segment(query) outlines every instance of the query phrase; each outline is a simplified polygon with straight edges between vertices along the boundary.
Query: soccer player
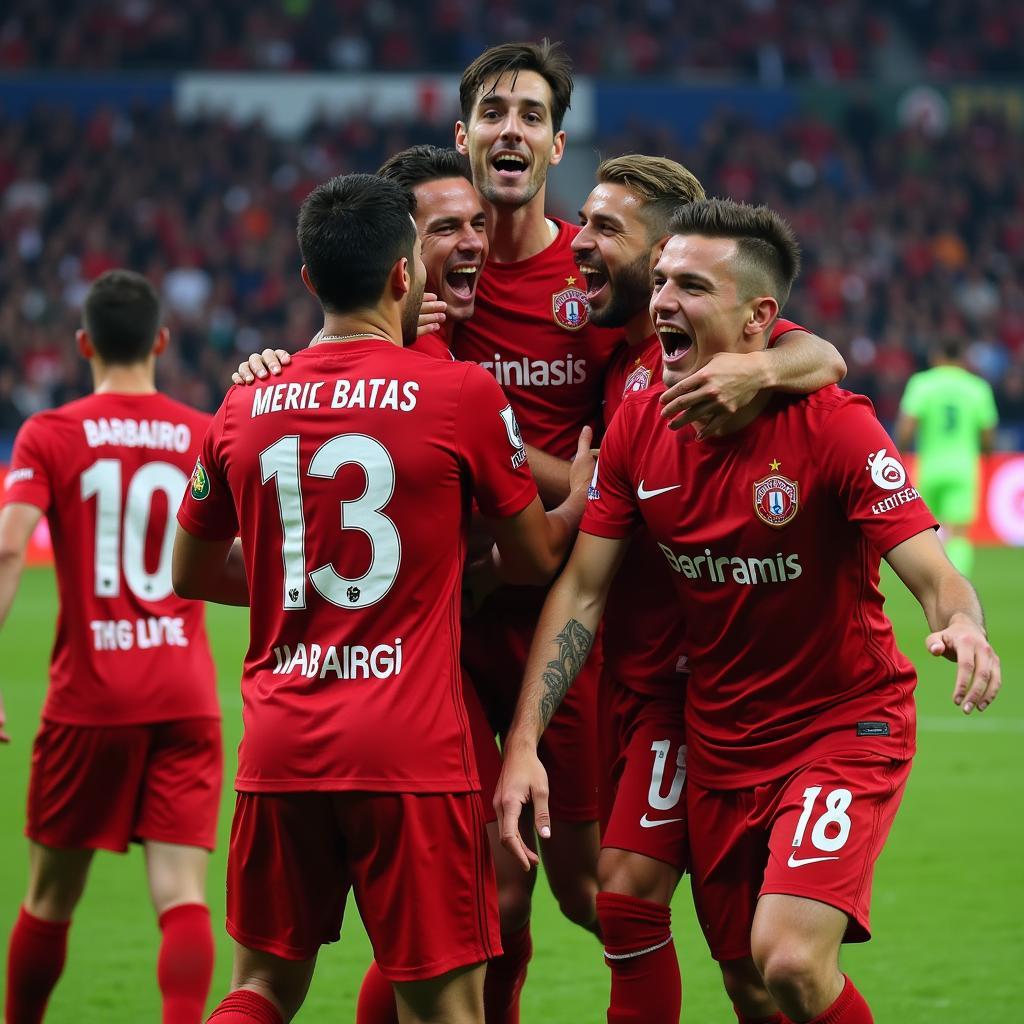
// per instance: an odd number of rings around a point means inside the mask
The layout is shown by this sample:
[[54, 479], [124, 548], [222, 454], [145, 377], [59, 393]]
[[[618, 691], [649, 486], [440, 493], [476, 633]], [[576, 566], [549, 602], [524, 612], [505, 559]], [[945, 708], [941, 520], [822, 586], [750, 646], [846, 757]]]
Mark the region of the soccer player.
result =
[[29, 889], [9, 942], [5, 1020], [10, 1024], [38, 1023], [64, 966], [68, 928], [97, 848], [123, 853], [133, 841], [143, 845], [152, 902], [163, 931], [156, 976], [163, 996], [163, 1024], [195, 1024], [201, 1019], [212, 973], [213, 943], [204, 889], [208, 852], [214, 847], [222, 768], [219, 713], [202, 606], [176, 597], [171, 588], [172, 513], [186, 488], [209, 417], [156, 392], [154, 362], [169, 342], [153, 287], [136, 273], [116, 269], [97, 278], [86, 296], [77, 346], [92, 368], [94, 395], [30, 417], [17, 435], [0, 516], [0, 622], [6, 619], [16, 592], [26, 547], [38, 520], [46, 514], [54, 546], [60, 605], [47, 697], [33, 751], [28, 800]]
[[974, 560], [974, 549], [968, 534], [977, 513], [980, 466], [979, 454], [991, 452], [998, 415], [991, 387], [984, 379], [970, 372], [964, 364], [962, 345], [958, 339], [948, 338], [941, 344], [930, 369], [913, 375], [909, 380], [901, 402], [896, 432], [896, 442], [905, 449], [915, 442], [918, 454], [917, 481], [922, 497], [934, 512], [943, 529], [947, 554], [955, 566], [966, 576], [971, 576]]
[[[680, 974], [670, 929], [670, 900], [687, 863], [684, 799], [685, 759], [684, 703], [687, 659], [679, 640], [683, 628], [664, 557], [645, 530], [632, 539], [629, 555], [610, 588], [604, 618], [604, 657], [599, 686], [602, 769], [599, 782], [602, 839], [598, 865], [597, 911], [612, 979], [608, 1021], [678, 1022], [681, 1003]], [[651, 254], [667, 233], [670, 216], [681, 204], [705, 198], [701, 184], [684, 166], [663, 158], [632, 154], [604, 161], [597, 169], [597, 183], [580, 212], [582, 228], [571, 243], [579, 269], [587, 284], [591, 320], [603, 326], [622, 329], [627, 343], [614, 357], [606, 378], [604, 414], [607, 427], [626, 396], [661, 382], [661, 343], [649, 316]], [[684, 418], [701, 413], [707, 391], [739, 408], [764, 388], [809, 391], [834, 383], [845, 369], [836, 349], [788, 321], [777, 320], [772, 330], [772, 348], [740, 355], [721, 353], [686, 383]]]
[[[338, 938], [347, 890], [353, 888], [379, 967], [395, 986], [400, 1021], [482, 1021], [482, 962], [499, 953], [494, 886], [458, 671], [459, 595], [471, 496], [487, 518], [509, 579], [541, 583], [558, 567], [581, 515], [590, 468], [590, 431], [582, 431], [569, 500], [546, 514], [537, 496], [514, 415], [499, 387], [480, 368], [402, 349], [415, 335], [425, 276], [408, 192], [377, 176], [351, 175], [318, 186], [303, 203], [298, 230], [305, 283], [324, 308], [324, 327], [309, 348], [293, 357], [288, 380], [229, 392], [211, 427], [180, 513], [174, 560], [175, 587], [192, 597], [252, 599], [250, 644], [242, 682], [245, 718], [228, 872], [228, 930], [237, 941], [233, 989], [210, 1019], [217, 1023], [289, 1021], [302, 1003], [320, 945]], [[236, 530], [240, 533], [246, 572], [232, 577], [227, 559]]]
[[[906, 471], [866, 400], [832, 387], [801, 397], [764, 392], [701, 441], [692, 429], [666, 430], [658, 387], [627, 398], [603, 441], [596, 485], [572, 557], [545, 603], [506, 752], [497, 800], [503, 837], [526, 865], [533, 856], [518, 836], [520, 807], [533, 796], [537, 822], [547, 822], [546, 777], [535, 750], [543, 728], [586, 658], [610, 586], [634, 529], [642, 521], [661, 550], [674, 579], [688, 660], [686, 806], [693, 887], [698, 916], [740, 1021], [868, 1024], [872, 1013], [837, 963], [841, 943], [869, 938], [870, 876], [902, 796], [914, 748], [914, 667], [897, 649], [877, 585], [879, 560], [883, 555], [923, 606], [930, 628], [927, 650], [958, 662], [953, 699], [965, 712], [988, 707], [1000, 688], [999, 662], [986, 639], [976, 594], [946, 559], [927, 508], [915, 494], [893, 501], [907, 487]], [[712, 199], [682, 207], [671, 217], [669, 238], [655, 268], [651, 313], [660, 338], [666, 386], [720, 354], [761, 350], [798, 270], [799, 250], [788, 226], [770, 211]]]

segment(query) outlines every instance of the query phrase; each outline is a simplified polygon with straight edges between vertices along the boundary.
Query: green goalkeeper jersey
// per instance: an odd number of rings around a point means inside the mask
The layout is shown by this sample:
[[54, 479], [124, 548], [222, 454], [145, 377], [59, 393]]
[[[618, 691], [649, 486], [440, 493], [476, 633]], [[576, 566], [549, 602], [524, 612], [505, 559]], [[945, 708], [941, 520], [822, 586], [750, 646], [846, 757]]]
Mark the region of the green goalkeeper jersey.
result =
[[950, 469], [971, 467], [979, 458], [982, 431], [996, 426], [998, 418], [992, 389], [984, 379], [958, 366], [943, 365], [915, 374], [909, 379], [899, 410], [917, 421], [917, 451], [922, 463], [940, 462]]

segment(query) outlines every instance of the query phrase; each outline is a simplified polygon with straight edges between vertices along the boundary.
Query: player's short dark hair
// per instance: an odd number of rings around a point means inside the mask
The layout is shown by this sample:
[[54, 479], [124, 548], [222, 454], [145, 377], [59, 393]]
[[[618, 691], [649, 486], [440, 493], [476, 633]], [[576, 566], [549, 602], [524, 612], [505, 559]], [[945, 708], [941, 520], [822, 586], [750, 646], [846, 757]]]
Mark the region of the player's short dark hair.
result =
[[106, 364], [129, 365], [144, 361], [152, 351], [160, 324], [160, 305], [158, 295], [150, 282], [140, 274], [123, 268], [105, 272], [93, 282], [84, 300], [82, 313], [83, 326], [96, 353]]
[[677, 162], [667, 158], [635, 154], [628, 154], [603, 160], [596, 170], [597, 183], [614, 183], [626, 187], [643, 201], [643, 216], [647, 223], [651, 240], [655, 241], [668, 233], [669, 220], [680, 205], [705, 199], [703, 186], [693, 173]]
[[464, 70], [460, 83], [460, 103], [463, 121], [468, 122], [476, 100], [494, 89], [503, 75], [512, 73], [514, 84], [516, 72], [531, 71], [540, 74], [549, 85], [552, 95], [552, 113], [553, 130], [557, 133], [561, 128], [565, 113], [570, 105], [573, 86], [572, 63], [562, 44], [545, 38], [539, 43], [521, 42], [496, 45], [483, 52]]
[[311, 282], [324, 309], [330, 312], [344, 312], [371, 307], [381, 299], [390, 270], [401, 257], [412, 259], [417, 230], [410, 216], [416, 206], [413, 194], [397, 184], [375, 175], [350, 174], [335, 177], [320, 185], [307, 196], [300, 209], [297, 234], [300, 251]]
[[690, 203], [679, 207], [669, 220], [668, 228], [671, 235], [697, 235], [708, 237], [732, 239], [736, 240], [741, 270], [752, 296], [765, 288], [777, 299], [780, 308], [785, 304], [800, 268], [800, 246], [790, 225], [779, 214], [765, 206], [755, 206], [716, 198]]
[[444, 148], [426, 144], [410, 146], [392, 156], [376, 171], [379, 176], [397, 184], [410, 191], [419, 185], [435, 181], [453, 178], [463, 178], [472, 183], [472, 176], [468, 157], [453, 148]]
[[953, 361], [960, 361], [964, 356], [964, 352], [965, 348], [963, 339], [955, 335], [946, 335], [941, 340], [939, 344], [939, 350], [941, 354], [946, 360]]

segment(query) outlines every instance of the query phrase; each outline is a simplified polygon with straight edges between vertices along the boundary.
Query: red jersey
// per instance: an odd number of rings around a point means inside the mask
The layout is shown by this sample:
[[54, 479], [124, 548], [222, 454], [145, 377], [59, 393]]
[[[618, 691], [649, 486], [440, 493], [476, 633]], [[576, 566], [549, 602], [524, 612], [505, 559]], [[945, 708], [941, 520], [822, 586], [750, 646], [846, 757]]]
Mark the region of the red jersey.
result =
[[751, 425], [728, 436], [697, 441], [693, 430], [669, 431], [661, 417], [660, 386], [628, 398], [603, 442], [597, 483], [581, 528], [600, 537], [626, 537], [642, 520], [660, 547], [676, 586], [691, 674], [687, 690], [688, 769], [701, 786], [738, 789], [781, 777], [826, 749], [867, 749], [903, 760], [914, 753], [914, 668], [898, 650], [878, 586], [879, 559], [886, 551], [936, 523], [906, 475], [893, 445], [866, 400], [832, 386], [804, 397], [776, 396]]
[[[603, 646], [605, 670], [615, 682], [645, 695], [678, 695], [681, 700], [688, 669], [681, 641], [683, 625], [670, 574], [663, 555], [645, 528], [640, 528], [633, 537], [629, 550], [609, 591], [603, 623]], [[638, 345], [619, 349], [609, 365], [605, 382], [604, 411], [605, 427], [609, 425], [626, 396], [660, 384], [662, 375], [661, 342], [655, 333]], [[804, 329], [791, 321], [779, 319], [774, 325], [769, 342], [769, 348], [785, 333]]]
[[622, 337], [619, 332], [590, 324], [584, 281], [575, 263], [570, 245], [580, 228], [558, 220], [558, 234], [546, 249], [523, 261], [508, 263], [486, 261], [479, 281], [473, 318], [453, 328], [452, 351], [457, 359], [476, 362], [492, 374], [508, 395], [527, 442], [553, 456], [569, 460], [575, 453], [580, 430], [585, 426], [598, 427], [605, 367]]
[[212, 540], [240, 533], [251, 595], [250, 642], [243, 669], [244, 728], [236, 786], [241, 791], [338, 790], [457, 792], [478, 788], [459, 676], [460, 588], [471, 497], [491, 517], [515, 516], [537, 496], [515, 419], [503, 394], [490, 376], [472, 364], [444, 361], [368, 338], [342, 344], [324, 343], [295, 354], [286, 380], [230, 389], [204, 442], [201, 458], [178, 519], [192, 535]]
[[177, 598], [171, 586], [171, 556], [175, 527], [173, 514], [185, 489], [210, 417], [157, 393], [139, 395], [101, 393], [32, 416], [17, 434], [3, 502], [32, 504], [46, 512], [55, 556], [60, 604], [43, 719], [58, 723], [93, 726], [129, 725], [198, 717], [219, 717], [214, 669], [205, 632], [203, 604]]

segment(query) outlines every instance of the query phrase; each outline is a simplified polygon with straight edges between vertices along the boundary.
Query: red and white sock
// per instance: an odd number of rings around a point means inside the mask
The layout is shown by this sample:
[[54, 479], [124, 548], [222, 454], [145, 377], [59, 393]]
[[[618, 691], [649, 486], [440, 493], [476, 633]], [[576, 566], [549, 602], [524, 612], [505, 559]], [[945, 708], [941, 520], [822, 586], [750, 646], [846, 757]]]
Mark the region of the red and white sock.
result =
[[204, 904], [190, 903], [170, 908], [158, 917], [162, 938], [157, 966], [157, 977], [163, 1003], [162, 1024], [200, 1024], [213, 973], [214, 947], [209, 910]]
[[484, 987], [485, 1024], [519, 1024], [520, 1014], [520, 999], [533, 949], [529, 922], [521, 928], [511, 933], [502, 933], [501, 939], [503, 954], [487, 962]]
[[398, 1024], [397, 1010], [393, 986], [381, 973], [376, 961], [371, 961], [363, 980], [358, 997], [355, 1024]]
[[241, 989], [230, 992], [207, 1020], [216, 1024], [283, 1024], [283, 1019], [275, 1006], [261, 995], [250, 990]]
[[49, 922], [33, 916], [22, 907], [11, 934], [8, 954], [5, 1020], [8, 1024], [40, 1024], [50, 995], [62, 973], [66, 957], [67, 939], [70, 922]]
[[841, 993], [834, 1003], [821, 1014], [806, 1024], [873, 1024], [874, 1019], [866, 1002], [849, 977], [844, 975], [845, 985]]
[[605, 957], [612, 973], [610, 1005], [607, 1016], [608, 1024], [678, 1024], [681, 1007], [681, 977], [670, 929], [670, 909], [660, 904], [620, 894], [602, 892], [597, 895], [597, 913], [605, 943]]

